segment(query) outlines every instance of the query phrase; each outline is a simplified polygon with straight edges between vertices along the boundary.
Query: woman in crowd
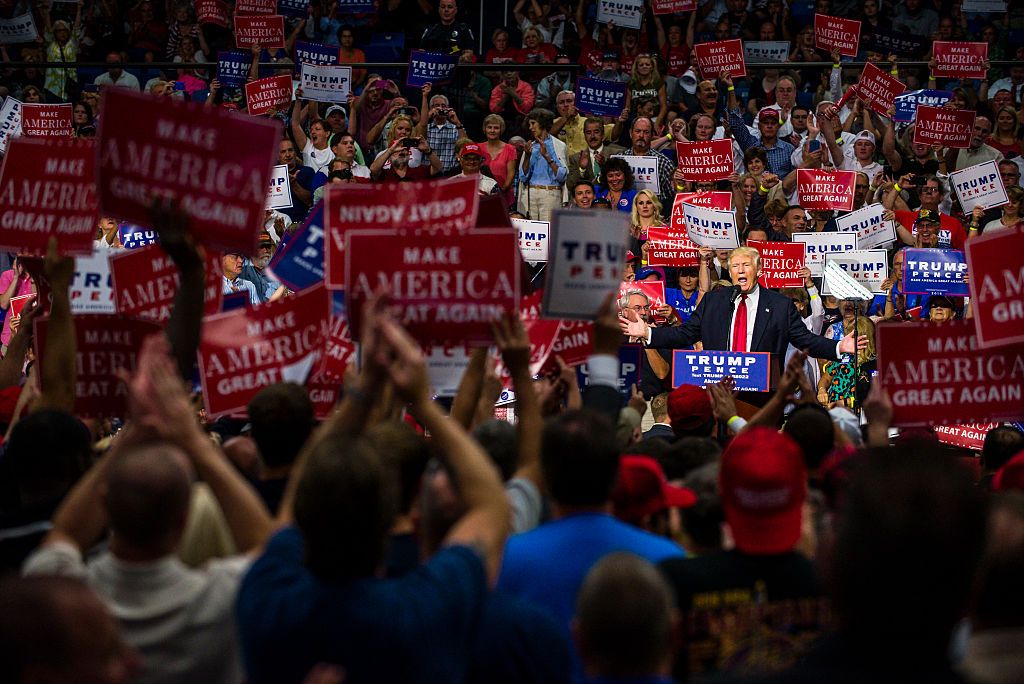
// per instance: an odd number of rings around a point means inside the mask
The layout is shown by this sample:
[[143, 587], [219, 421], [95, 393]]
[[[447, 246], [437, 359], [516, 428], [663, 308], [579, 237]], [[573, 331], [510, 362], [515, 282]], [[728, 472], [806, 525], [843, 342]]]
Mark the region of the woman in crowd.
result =
[[[856, 403], [856, 387], [859, 379], [857, 375], [852, 354], [843, 354], [839, 361], [828, 361], [823, 364], [821, 378], [818, 383], [818, 401], [825, 406], [839, 405], [853, 408]], [[868, 346], [858, 352], [857, 368], [860, 373], [865, 373], [865, 365], [875, 360], [874, 326], [870, 319], [858, 311], [859, 302], [842, 300], [839, 305], [842, 318], [830, 326], [824, 336], [837, 341], [847, 334], [852, 333], [856, 324], [857, 334], [868, 337]]]
[[1020, 124], [1016, 110], [1011, 106], [1007, 105], [999, 109], [996, 113], [993, 134], [984, 142], [1003, 154], [1007, 159], [1024, 154], [1024, 148], [1018, 135]]
[[[366, 63], [365, 53], [361, 49], [354, 47], [355, 36], [353, 29], [349, 26], [343, 26], [338, 30], [339, 46], [339, 63], [343, 64], [354, 63]], [[367, 72], [365, 69], [353, 68], [352, 75], [352, 88], [362, 85], [366, 78]]]
[[606, 199], [612, 207], [620, 211], [631, 212], [633, 200], [636, 195], [635, 182], [631, 168], [627, 162], [620, 158], [614, 157], [606, 161], [596, 194], [599, 199]]
[[315, 120], [310, 124], [308, 137], [302, 126], [306, 110], [302, 104], [302, 89], [298, 88], [292, 108], [291, 117], [291, 128], [296, 147], [301, 150], [303, 165], [311, 168], [316, 172], [326, 173], [326, 168], [334, 156], [329, 144], [329, 138], [330, 134], [325, 123], [321, 120]]
[[77, 137], [95, 137], [95, 126], [91, 107], [83, 101], [75, 104], [73, 110], [73, 126]]
[[498, 185], [507, 204], [511, 205], [514, 199], [513, 194], [513, 186], [516, 174], [517, 151], [514, 145], [503, 142], [501, 138], [505, 131], [505, 124], [503, 118], [495, 114], [490, 114], [483, 119], [483, 130], [486, 141], [483, 147], [484, 155], [484, 160]]
[[666, 225], [661, 213], [662, 205], [654, 192], [645, 189], [637, 192], [634, 198], [631, 212], [630, 241], [630, 250], [636, 253], [642, 253], [644, 263], [647, 264], [647, 253], [648, 227], [660, 227]]
[[[376, 155], [375, 159], [386, 154], [395, 145], [396, 141], [400, 141], [412, 138], [415, 126], [410, 116], [401, 114], [394, 117], [386, 136], [386, 145], [385, 149]], [[408, 148], [410, 153], [409, 164], [410, 168], [417, 168], [422, 162], [422, 156], [416, 146]], [[390, 168], [390, 161], [385, 161], [385, 168]]]
[[[1021, 214], [1022, 200], [1024, 200], [1024, 189], [1019, 186], [1015, 186], [1005, 189], [1009, 200], [1002, 208], [1002, 214], [1000, 218], [989, 221], [980, 232], [985, 233], [991, 231], [996, 231], [1024, 226], [1024, 218]], [[973, 236], [985, 212], [981, 207], [975, 207], [972, 212], [970, 229]]]
[[[78, 3], [73, 26], [62, 20], [50, 23], [50, 10], [45, 8], [42, 12], [46, 41], [46, 59], [50, 62], [75, 63], [79, 59], [79, 43], [82, 37], [81, 24], [81, 14], [84, 3]], [[46, 89], [62, 100], [67, 100], [77, 93], [77, 71], [73, 68], [48, 68], [46, 74]], [[76, 93], [69, 92], [74, 86]]]

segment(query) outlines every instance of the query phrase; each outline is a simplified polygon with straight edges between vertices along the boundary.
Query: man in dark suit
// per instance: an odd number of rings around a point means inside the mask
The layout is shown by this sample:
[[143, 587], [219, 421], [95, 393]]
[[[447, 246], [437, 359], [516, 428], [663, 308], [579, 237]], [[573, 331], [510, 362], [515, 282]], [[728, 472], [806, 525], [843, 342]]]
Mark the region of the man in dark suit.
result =
[[624, 148], [615, 144], [605, 144], [605, 125], [600, 118], [591, 117], [584, 120], [583, 132], [586, 143], [586, 147], [580, 152], [568, 156], [568, 165], [567, 187], [571, 188], [580, 180], [585, 180], [595, 185], [600, 178], [605, 162], [613, 156], [624, 152]]
[[655, 422], [650, 429], [643, 433], [643, 440], [658, 438], [670, 441], [674, 441], [676, 437], [669, 420], [668, 405], [668, 399], [669, 395], [666, 391], [657, 395], [651, 400], [650, 405], [652, 416]]
[[[741, 247], [732, 251], [728, 261], [733, 286], [719, 288], [705, 295], [687, 323], [678, 327], [652, 328], [642, 321], [620, 320], [620, 328], [625, 334], [647, 340], [647, 345], [656, 348], [685, 348], [701, 340], [705, 351], [719, 350], [749, 352], [768, 352], [772, 354], [773, 367], [781, 369], [789, 343], [800, 349], [807, 350], [811, 357], [837, 361], [840, 354], [855, 352], [853, 332], [837, 342], [809, 332], [789, 299], [774, 291], [758, 286], [757, 280], [760, 268], [760, 254], [752, 248]], [[858, 343], [863, 349], [867, 344], [867, 338], [861, 335]]]

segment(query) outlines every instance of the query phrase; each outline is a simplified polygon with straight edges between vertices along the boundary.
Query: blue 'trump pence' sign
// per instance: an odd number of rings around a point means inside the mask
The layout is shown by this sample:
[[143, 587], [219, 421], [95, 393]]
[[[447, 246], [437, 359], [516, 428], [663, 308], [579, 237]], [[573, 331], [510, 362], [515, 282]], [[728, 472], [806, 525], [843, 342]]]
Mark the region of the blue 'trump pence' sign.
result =
[[236, 50], [218, 51], [217, 79], [224, 88], [238, 88], [244, 86], [249, 73], [252, 57], [251, 53]]
[[969, 286], [964, 281], [968, 266], [963, 252], [959, 250], [945, 249], [911, 248], [904, 251], [903, 292], [907, 294], [927, 294], [961, 296], [969, 296]]
[[625, 83], [609, 81], [601, 79], [580, 77], [577, 84], [575, 104], [578, 111], [597, 116], [610, 116], [617, 117], [622, 112], [625, 98]]
[[765, 352], [699, 351], [687, 350], [674, 350], [672, 368], [672, 387], [688, 384], [702, 387], [719, 382], [724, 376], [731, 376], [735, 381], [737, 390], [765, 392], [770, 390], [771, 353]]
[[324, 265], [325, 236], [324, 229], [324, 205], [322, 200], [316, 204], [299, 229], [290, 239], [286, 245], [276, 253], [270, 264], [270, 268], [276, 278], [293, 291], [299, 291], [323, 281], [325, 276]]
[[413, 49], [410, 53], [406, 84], [411, 87], [421, 87], [427, 84], [442, 84], [450, 81], [458, 60], [458, 56]]

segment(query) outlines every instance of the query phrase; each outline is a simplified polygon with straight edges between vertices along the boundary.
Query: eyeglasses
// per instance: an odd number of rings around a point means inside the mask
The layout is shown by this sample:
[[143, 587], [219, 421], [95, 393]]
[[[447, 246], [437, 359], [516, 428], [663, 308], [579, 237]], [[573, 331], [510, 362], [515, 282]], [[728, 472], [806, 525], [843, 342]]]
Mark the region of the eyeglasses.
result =
[[651, 307], [650, 305], [633, 305], [626, 308], [631, 309], [637, 312], [650, 311]]

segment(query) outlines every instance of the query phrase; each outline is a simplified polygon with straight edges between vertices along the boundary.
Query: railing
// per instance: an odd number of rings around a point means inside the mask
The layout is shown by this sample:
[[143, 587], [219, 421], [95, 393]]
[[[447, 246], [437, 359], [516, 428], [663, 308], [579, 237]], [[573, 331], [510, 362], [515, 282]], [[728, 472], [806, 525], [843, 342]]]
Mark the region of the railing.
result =
[[[456, 70], [479, 71], [498, 71], [505, 70], [528, 71], [548, 71], [556, 69], [560, 71], [581, 71], [584, 66], [578, 63], [562, 64], [485, 64], [481, 63], [469, 64], [460, 63], [456, 66]], [[218, 62], [126, 62], [119, 65], [122, 69], [216, 69]], [[0, 68], [69, 68], [106, 69], [109, 65], [104, 62], [20, 62], [0, 62]], [[824, 62], [746, 62], [747, 69], [768, 69], [831, 68], [832, 61]], [[408, 67], [408, 62], [384, 62], [360, 63], [342, 62], [340, 66], [351, 66], [369, 70], [376, 69], [396, 69]], [[295, 67], [294, 62], [287, 60], [274, 62], [259, 62], [259, 68], [276, 68]], [[1005, 67], [1018, 66], [1022, 63], [1018, 60], [997, 60], [989, 62], [992, 67]], [[929, 62], [918, 60], [898, 61], [899, 67], [927, 67]], [[843, 68], [864, 67], [866, 61], [851, 61], [842, 63]]]

